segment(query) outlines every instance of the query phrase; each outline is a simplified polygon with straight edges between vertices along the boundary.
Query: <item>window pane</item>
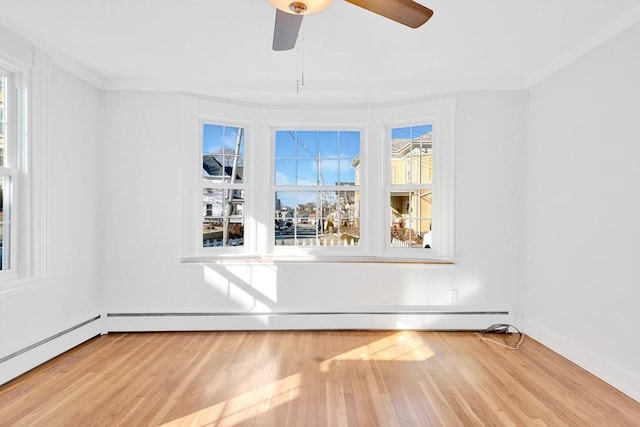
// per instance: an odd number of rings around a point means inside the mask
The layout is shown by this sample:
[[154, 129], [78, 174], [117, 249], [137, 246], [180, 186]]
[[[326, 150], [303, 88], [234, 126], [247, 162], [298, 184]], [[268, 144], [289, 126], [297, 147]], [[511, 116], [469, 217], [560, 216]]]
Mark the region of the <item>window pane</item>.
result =
[[276, 195], [274, 223], [275, 246], [357, 246], [360, 240], [359, 211], [359, 201], [360, 195], [358, 191], [278, 191]]
[[275, 148], [275, 154], [277, 159], [286, 158], [296, 158], [296, 145], [295, 132], [289, 131], [276, 131]]
[[10, 177], [6, 176], [4, 177], [0, 177], [0, 270], [6, 270], [10, 268], [9, 256], [10, 254], [9, 248], [10, 222], [10, 198], [7, 189], [10, 188]]
[[319, 156], [323, 158], [334, 158], [339, 157], [338, 140], [339, 133], [336, 131], [318, 131]]
[[336, 222], [335, 226], [343, 245], [357, 246], [360, 240], [359, 221], [359, 205], [360, 195], [359, 191], [339, 191], [337, 197], [336, 212], [332, 215]]
[[340, 157], [352, 160], [359, 155], [360, 151], [360, 132], [350, 132], [340, 132]]
[[0, 166], [5, 166], [5, 138], [7, 130], [7, 118], [5, 100], [6, 102], [6, 96], [7, 80], [6, 75], [0, 74]]
[[318, 160], [298, 160], [296, 173], [297, 177], [296, 182], [297, 185], [319, 185], [321, 181], [322, 177], [318, 172]]
[[244, 189], [242, 185], [244, 178], [244, 128], [207, 123], [203, 125], [202, 158], [203, 178], [204, 186], [202, 198], [203, 222], [203, 233], [202, 237], [203, 247], [216, 247], [239, 246], [244, 245]]
[[297, 143], [298, 147], [297, 156], [299, 158], [305, 158], [316, 159], [318, 156], [317, 140], [317, 136], [318, 136], [316, 131], [298, 131], [297, 134]]
[[282, 185], [328, 186], [343, 185], [358, 185], [358, 177], [360, 145], [360, 132], [354, 131], [343, 132], [333, 131], [276, 131], [275, 185]]
[[203, 129], [203, 153], [208, 154], [221, 153], [222, 149], [222, 143], [224, 131], [224, 127], [218, 125], [204, 124]]
[[244, 166], [244, 129], [236, 127], [228, 127], [220, 125], [203, 124], [203, 177], [206, 181], [239, 183], [243, 182]]
[[[11, 225], [10, 196], [9, 192], [11, 181], [10, 176], [2, 176], [0, 179], [0, 270], [8, 270], [10, 267], [10, 229]], [[8, 80], [6, 75], [0, 72], [0, 166], [7, 166], [7, 142], [6, 138], [7, 134], [7, 88]]]
[[203, 191], [203, 247], [209, 247], [232, 246], [242, 246], [244, 243], [244, 196], [243, 191], [233, 189], [205, 188]]
[[432, 162], [433, 158], [431, 153], [426, 153], [426, 152], [412, 157], [412, 183], [421, 184], [430, 184], [432, 181]]
[[275, 166], [275, 185], [296, 185], [296, 160], [286, 160], [276, 159]]
[[296, 192], [290, 191], [285, 192], [276, 192], [274, 229], [275, 233], [275, 245], [293, 245], [295, 237], [294, 216], [297, 203], [297, 196]]
[[431, 248], [431, 218], [432, 196], [431, 189], [425, 190], [399, 191], [391, 192], [390, 203], [390, 246], [395, 247], [423, 248], [427, 245]]
[[347, 159], [344, 158], [340, 159], [339, 168], [340, 172], [339, 176], [341, 185], [346, 185], [344, 184], [352, 185], [356, 184], [354, 160], [352, 159]]
[[6, 166], [5, 161], [5, 140], [6, 130], [7, 128], [5, 123], [0, 123], [0, 166]]
[[339, 174], [339, 169], [340, 163], [338, 159], [333, 159], [325, 160], [323, 159], [321, 163], [321, 171], [322, 169], [321, 178], [321, 185], [339, 185], [340, 181]]
[[[360, 131], [276, 131], [275, 185], [282, 185], [306, 187], [290, 191], [276, 191], [275, 196], [274, 233], [276, 246], [357, 246], [359, 242], [359, 209], [360, 193], [354, 189], [359, 183], [357, 178], [358, 174], [360, 145]], [[335, 188], [345, 186], [345, 191], [339, 191]], [[314, 187], [318, 190], [309, 191], [308, 187]]]
[[392, 129], [391, 134], [391, 185], [416, 184], [429, 184], [433, 182], [432, 167], [432, 125], [421, 125], [419, 126]]

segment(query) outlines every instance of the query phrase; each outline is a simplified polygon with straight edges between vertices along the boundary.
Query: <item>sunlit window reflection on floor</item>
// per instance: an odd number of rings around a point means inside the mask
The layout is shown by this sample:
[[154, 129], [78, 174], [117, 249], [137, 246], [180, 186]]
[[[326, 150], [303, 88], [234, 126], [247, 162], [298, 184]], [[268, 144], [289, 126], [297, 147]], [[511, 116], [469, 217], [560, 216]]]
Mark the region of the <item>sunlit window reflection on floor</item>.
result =
[[[400, 331], [341, 353], [329, 358], [312, 362], [299, 372], [271, 382], [164, 424], [166, 427], [189, 426], [235, 426], [268, 414], [275, 409], [292, 403], [297, 399], [308, 399], [310, 389], [323, 394], [327, 402], [333, 402], [335, 412], [329, 415], [336, 421], [346, 421], [345, 381], [344, 374], [344, 366], [365, 363], [362, 367], [373, 382], [370, 386], [375, 388], [372, 367], [376, 362], [422, 362], [434, 356], [435, 352], [425, 343], [425, 339], [419, 332], [409, 331]], [[380, 393], [371, 393], [372, 399]], [[377, 402], [385, 407], [385, 402]]]
[[357, 361], [361, 360], [384, 361], [411, 362], [417, 362], [424, 361], [435, 355], [434, 351], [426, 344], [420, 336], [410, 331], [402, 331], [386, 337], [328, 359], [322, 362], [319, 366], [320, 372], [329, 372], [333, 363], [340, 361]]
[[292, 401], [298, 398], [300, 393], [301, 374], [298, 373], [238, 395], [232, 398], [164, 424], [167, 427], [190, 426], [203, 426], [236, 425], [268, 412], [274, 408]]

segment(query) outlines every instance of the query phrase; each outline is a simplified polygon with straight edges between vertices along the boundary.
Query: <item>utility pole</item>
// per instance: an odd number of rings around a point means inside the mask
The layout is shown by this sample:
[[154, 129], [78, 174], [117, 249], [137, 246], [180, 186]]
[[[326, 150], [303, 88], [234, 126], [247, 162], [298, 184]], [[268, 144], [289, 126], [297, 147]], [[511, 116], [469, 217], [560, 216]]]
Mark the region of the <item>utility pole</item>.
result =
[[[229, 233], [230, 217], [232, 209], [233, 189], [226, 189], [226, 203], [223, 230], [223, 245], [228, 244]], [[230, 180], [231, 184], [235, 183], [238, 165], [240, 149], [243, 137], [243, 128], [239, 128], [234, 151], [234, 155], [232, 163], [232, 168]], [[224, 163], [222, 166], [224, 171], [225, 166]]]

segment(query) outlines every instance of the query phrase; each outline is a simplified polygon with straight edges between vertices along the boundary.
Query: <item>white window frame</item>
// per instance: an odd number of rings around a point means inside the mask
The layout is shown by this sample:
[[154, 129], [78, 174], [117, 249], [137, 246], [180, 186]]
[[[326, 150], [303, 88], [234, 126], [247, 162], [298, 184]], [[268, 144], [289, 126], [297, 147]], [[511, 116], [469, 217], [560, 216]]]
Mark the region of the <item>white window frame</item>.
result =
[[0, 78], [4, 77], [6, 84], [4, 91], [6, 97], [3, 99], [4, 117], [7, 126], [3, 138], [4, 145], [3, 150], [4, 166], [0, 164], [0, 179], [9, 177], [9, 183], [5, 182], [3, 199], [5, 206], [2, 225], [3, 231], [2, 264], [3, 268], [0, 272], [0, 280], [4, 280], [17, 277], [18, 251], [19, 242], [17, 231], [18, 219], [13, 219], [19, 213], [18, 204], [19, 185], [18, 172], [18, 149], [24, 141], [21, 130], [23, 126], [23, 117], [21, 105], [25, 102], [21, 94], [21, 75], [14, 70], [11, 70], [0, 64]]
[[[321, 188], [327, 191], [337, 191], [345, 189], [337, 186], [319, 186], [275, 185], [275, 144], [276, 132], [284, 130], [301, 131], [315, 131], [360, 132], [360, 158], [363, 162], [363, 149], [366, 139], [366, 124], [320, 124], [316, 126], [306, 123], [290, 126], [282, 125], [275, 125], [270, 127], [270, 158], [268, 175], [269, 179], [270, 208], [272, 213], [275, 212], [275, 193], [283, 191], [320, 191]], [[267, 255], [273, 255], [277, 257], [329, 257], [362, 256], [367, 253], [368, 244], [367, 239], [362, 239], [363, 216], [361, 214], [359, 218], [360, 228], [360, 244], [356, 246], [316, 246], [312, 247], [296, 246], [280, 246], [275, 244], [275, 236], [273, 222], [273, 218], [266, 224], [272, 224], [266, 239], [268, 243], [267, 247], [269, 248]], [[363, 199], [363, 182], [356, 189], [360, 192], [361, 204], [360, 210], [362, 213]]]
[[[399, 106], [275, 106], [259, 105], [200, 99], [184, 95], [183, 100], [183, 143], [187, 161], [185, 165], [185, 216], [183, 263], [224, 262], [262, 262], [266, 260], [303, 261], [366, 261], [407, 260], [420, 262], [441, 261], [454, 262], [454, 183], [455, 99], [451, 98]], [[289, 187], [275, 185], [275, 130], [311, 130], [360, 131], [360, 158], [362, 163], [360, 186], [360, 244], [356, 246], [310, 247], [276, 246], [273, 220], [275, 209], [275, 192], [286, 191]], [[390, 128], [416, 124], [433, 124], [434, 187], [440, 195], [432, 206], [433, 236], [433, 250], [391, 248], [389, 244], [389, 208]], [[204, 122], [245, 128], [245, 168], [250, 176], [244, 176], [245, 194], [245, 238], [243, 247], [204, 248], [202, 244], [202, 127]]]
[[30, 64], [0, 51], [0, 69], [10, 75], [10, 95], [13, 99], [10, 106], [10, 128], [8, 135], [9, 157], [2, 173], [11, 176], [11, 187], [10, 191], [11, 203], [10, 255], [11, 261], [9, 270], [0, 271], [0, 290], [10, 290], [41, 279], [48, 272], [47, 193], [47, 138], [48, 86], [50, 67], [50, 57], [35, 48], [25, 59], [31, 59]]
[[[245, 196], [243, 203], [243, 212], [244, 242], [242, 246], [202, 247], [203, 253], [218, 253], [221, 249], [228, 253], [246, 253], [245, 244], [254, 240], [251, 233], [247, 236], [248, 229], [247, 224], [248, 212], [251, 212], [251, 205], [247, 206], [247, 196], [250, 192], [246, 182], [247, 176], [245, 175], [241, 183], [228, 183], [224, 182], [207, 184], [204, 179], [200, 175], [200, 197], [202, 198], [202, 192], [207, 188], [218, 188], [222, 190], [231, 190], [229, 191], [239, 190], [243, 191]], [[205, 125], [213, 125], [238, 128], [243, 130], [244, 153], [243, 160], [243, 168], [251, 173], [252, 171], [246, 167], [247, 163], [247, 144], [248, 125], [235, 122], [231, 123], [201, 118], [199, 128], [200, 142], [199, 159], [200, 170], [202, 170], [203, 160], [202, 144], [204, 139], [203, 131]], [[202, 233], [202, 214], [200, 216], [201, 231]], [[202, 242], [202, 235], [200, 241]]]
[[[437, 125], [434, 118], [426, 118], [420, 122], [398, 122], [392, 126], [386, 125], [385, 130], [384, 146], [385, 170], [385, 191], [387, 206], [390, 202], [390, 196], [392, 192], [409, 192], [430, 189], [432, 196], [432, 214], [430, 219], [433, 226], [434, 217], [433, 212], [437, 210], [438, 202], [441, 196], [437, 169], [439, 165], [436, 149]], [[423, 125], [432, 125], [432, 163], [433, 165], [432, 182], [427, 184], [421, 184], [411, 183], [410, 169], [405, 169], [405, 184], [392, 184], [392, 130], [399, 128], [409, 128]], [[419, 252], [422, 252], [431, 258], [438, 255], [434, 245], [430, 248], [407, 248], [390, 246], [389, 237], [385, 246], [385, 252], [389, 256], [395, 254], [399, 254], [396, 256], [423, 255]], [[387, 228], [390, 229], [389, 216], [387, 219]], [[389, 211], [388, 205], [385, 211]]]
[[[202, 243], [202, 209], [200, 209], [197, 224], [199, 224], [200, 237], [199, 239], [200, 245], [199, 251], [204, 255], [229, 254], [236, 254], [255, 253], [255, 228], [249, 218], [254, 218], [252, 212], [251, 193], [255, 191], [248, 184], [247, 180], [251, 180], [251, 176], [254, 172], [251, 168], [252, 163], [250, 159], [251, 155], [252, 135], [250, 123], [226, 120], [206, 116], [199, 119], [199, 135], [200, 147], [198, 155], [199, 175], [199, 186], [200, 206], [202, 206], [202, 193], [204, 189], [213, 187], [228, 190], [241, 189], [244, 193], [243, 211], [244, 233], [244, 241], [243, 246], [204, 247]], [[203, 132], [204, 126], [208, 124], [229, 127], [243, 128], [244, 156], [244, 167], [248, 174], [244, 174], [242, 183], [217, 183], [214, 185], [207, 185], [202, 178], [203, 152], [202, 153]]]
[[[382, 243], [382, 253], [384, 257], [413, 259], [418, 258], [450, 260], [454, 258], [454, 206], [455, 142], [454, 134], [455, 102], [452, 98], [436, 102], [392, 108], [385, 111], [382, 118], [384, 134], [383, 166], [384, 210], [387, 214], [385, 221], [387, 233], [385, 242]], [[388, 212], [391, 192], [421, 186], [412, 184], [402, 185], [391, 185], [391, 129], [432, 124], [433, 180], [428, 186], [432, 191], [432, 248], [403, 248], [391, 247], [388, 236], [389, 224]]]
[[[187, 96], [182, 96], [182, 143], [184, 156], [183, 163], [183, 190], [184, 210], [182, 262], [223, 259], [228, 258], [257, 258], [256, 237], [256, 217], [261, 216], [254, 211], [256, 205], [254, 201], [257, 186], [259, 182], [254, 175], [254, 140], [255, 118], [259, 116], [259, 111], [255, 108], [232, 103], [204, 100]], [[204, 123], [244, 128], [244, 167], [248, 171], [243, 178], [245, 193], [244, 206], [244, 246], [204, 247], [203, 242], [202, 190], [204, 186], [202, 176], [202, 132]]]

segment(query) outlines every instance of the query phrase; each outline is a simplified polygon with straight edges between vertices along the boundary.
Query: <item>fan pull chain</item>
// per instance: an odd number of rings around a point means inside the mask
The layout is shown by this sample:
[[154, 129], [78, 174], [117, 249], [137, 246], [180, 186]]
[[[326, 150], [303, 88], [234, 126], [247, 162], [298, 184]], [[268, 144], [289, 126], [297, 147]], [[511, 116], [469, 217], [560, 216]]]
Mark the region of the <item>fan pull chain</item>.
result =
[[304, 53], [305, 35], [304, 26], [302, 26], [301, 47], [301, 85], [303, 86], [305, 85], [304, 68]]
[[301, 87], [305, 86], [304, 69], [304, 25], [301, 25], [300, 33], [300, 37], [296, 47], [297, 47], [296, 52], [296, 61], [297, 65], [296, 74], [296, 93], [300, 93]]

